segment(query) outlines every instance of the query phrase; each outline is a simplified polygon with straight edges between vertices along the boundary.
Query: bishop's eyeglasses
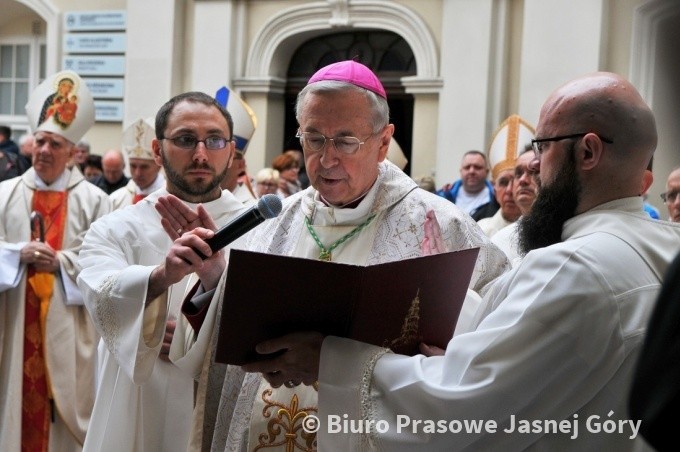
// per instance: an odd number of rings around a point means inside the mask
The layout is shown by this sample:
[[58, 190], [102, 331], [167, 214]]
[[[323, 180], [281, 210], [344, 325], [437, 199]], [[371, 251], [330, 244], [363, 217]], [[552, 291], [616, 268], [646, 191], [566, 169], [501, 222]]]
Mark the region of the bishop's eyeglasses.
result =
[[349, 155], [355, 154], [365, 142], [376, 133], [373, 133], [363, 140], [363, 141], [356, 137], [350, 136], [342, 136], [331, 138], [329, 138], [320, 133], [314, 132], [301, 132], [299, 129], [295, 137], [300, 139], [300, 142], [304, 149], [311, 152], [318, 152], [322, 150], [326, 144], [327, 141], [331, 141], [338, 152], [342, 154]]
[[207, 150], [219, 150], [224, 149], [231, 140], [220, 136], [211, 136], [207, 137], [203, 140], [199, 140], [193, 135], [184, 134], [176, 137], [161, 137], [161, 139], [169, 140], [177, 147], [185, 150], [194, 151], [199, 143], [203, 143]]
[[532, 139], [531, 141], [532, 147], [537, 157], [543, 153], [544, 143], [561, 141], [566, 139], [570, 139], [579, 138], [583, 137], [589, 133], [593, 133], [599, 137], [602, 141], [609, 144], [613, 144], [613, 141], [593, 132], [585, 132], [583, 133], [579, 133], [559, 136], [546, 138]]

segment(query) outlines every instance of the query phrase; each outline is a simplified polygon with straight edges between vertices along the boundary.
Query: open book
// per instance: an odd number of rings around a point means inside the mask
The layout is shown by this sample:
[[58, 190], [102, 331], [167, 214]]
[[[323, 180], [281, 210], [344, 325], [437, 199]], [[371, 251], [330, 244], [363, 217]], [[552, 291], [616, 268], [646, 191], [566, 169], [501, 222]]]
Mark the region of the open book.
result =
[[255, 352], [255, 346], [260, 342], [298, 331], [317, 331], [327, 335], [339, 336], [390, 348], [397, 353], [412, 355], [417, 353], [420, 342], [445, 348], [453, 334], [475, 264], [479, 248], [469, 249], [368, 266], [359, 266], [231, 249], [215, 360], [221, 363], [240, 365], [264, 358]]

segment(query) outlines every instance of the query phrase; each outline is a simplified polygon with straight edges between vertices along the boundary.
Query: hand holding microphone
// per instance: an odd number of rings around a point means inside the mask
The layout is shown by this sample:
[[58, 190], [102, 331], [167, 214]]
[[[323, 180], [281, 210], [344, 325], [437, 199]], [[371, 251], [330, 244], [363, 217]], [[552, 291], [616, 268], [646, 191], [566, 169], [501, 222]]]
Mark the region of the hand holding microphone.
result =
[[[205, 241], [210, 247], [213, 252], [221, 249], [249, 231], [267, 219], [277, 217], [282, 208], [282, 204], [281, 199], [276, 195], [272, 194], [268, 194], [260, 198], [257, 205], [249, 209], [215, 232], [215, 235]], [[208, 259], [204, 254], [195, 249], [194, 250], [203, 260]]]
[[[281, 199], [276, 195], [272, 194], [268, 194], [259, 199], [257, 206], [252, 207], [230, 222], [218, 230], [213, 237], [205, 240], [213, 252], [221, 249], [255, 227], [267, 219], [276, 217], [280, 212], [282, 208], [282, 204]], [[200, 298], [197, 300], [189, 300], [185, 309], [193, 313], [200, 312], [203, 307], [211, 300], [208, 298]], [[194, 252], [204, 260], [208, 258], [202, 253], [193, 247]]]

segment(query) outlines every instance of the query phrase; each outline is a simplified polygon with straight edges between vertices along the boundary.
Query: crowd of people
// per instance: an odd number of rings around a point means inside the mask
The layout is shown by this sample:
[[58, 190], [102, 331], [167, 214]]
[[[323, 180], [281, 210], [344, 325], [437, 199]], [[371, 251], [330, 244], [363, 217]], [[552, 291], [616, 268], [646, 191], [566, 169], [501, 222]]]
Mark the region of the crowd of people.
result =
[[[654, 375], [678, 375], [663, 359], [664, 337], [678, 329], [661, 323], [670, 316], [654, 312], [658, 296], [677, 300], [678, 263], [670, 266], [680, 249], [680, 167], [670, 172], [662, 198], [670, 221], [652, 219], [643, 208], [643, 198], [652, 182], [651, 163], [657, 142], [655, 116], [634, 87], [619, 75], [604, 72], [584, 75], [556, 88], [545, 101], [535, 128], [515, 114], [498, 125], [487, 151], [471, 150], [463, 155], [459, 180], [436, 191], [433, 178], [412, 179], [388, 157], [393, 132], [385, 87], [371, 70], [357, 61], [340, 61], [317, 70], [298, 95], [295, 109], [300, 149], [286, 149], [252, 179], [246, 167], [247, 146], [257, 126], [251, 109], [225, 86], [214, 95], [190, 91], [170, 98], [152, 118], [140, 118], [123, 131], [120, 149], [109, 149], [98, 162], [83, 138], [94, 122], [94, 103], [86, 84], [71, 70], [52, 75], [31, 94], [26, 109], [33, 132], [14, 144], [9, 128], [0, 127], [0, 321], [0, 450], [80, 451], [375, 450], [525, 450], [638, 450], [658, 445], [668, 423], [654, 407], [664, 405], [675, 381], [668, 376], [661, 396], [648, 386]], [[215, 361], [226, 289], [239, 282], [229, 278], [229, 249], [365, 266], [478, 247], [479, 251], [454, 333], [445, 349], [421, 342], [420, 354], [405, 357], [381, 346], [329, 335], [309, 326], [274, 332], [255, 349], [260, 358], [239, 366]], [[258, 199], [276, 194], [282, 199], [282, 211], [220, 250], [210, 247], [215, 231], [259, 206]], [[291, 284], [318, 286], [318, 303], [324, 303], [324, 282], [315, 275], [291, 275]], [[296, 302], [277, 286], [270, 296]], [[660, 359], [639, 360], [643, 346]], [[258, 310], [258, 300], [236, 300]], [[432, 272], [454, 272], [458, 269], [432, 268]], [[674, 308], [660, 301], [657, 310]]]

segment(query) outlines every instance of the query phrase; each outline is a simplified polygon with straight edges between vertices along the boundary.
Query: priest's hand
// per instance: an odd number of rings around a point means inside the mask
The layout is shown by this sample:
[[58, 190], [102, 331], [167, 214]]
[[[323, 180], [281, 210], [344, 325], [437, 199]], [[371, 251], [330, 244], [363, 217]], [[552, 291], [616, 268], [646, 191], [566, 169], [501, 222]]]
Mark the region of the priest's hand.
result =
[[273, 388], [277, 388], [283, 385], [291, 387], [301, 384], [310, 385], [318, 381], [320, 354], [324, 336], [317, 332], [300, 332], [290, 334], [274, 339], [262, 342], [256, 346], [256, 351], [263, 355], [277, 353], [275, 357], [241, 366], [245, 372], [260, 372]]
[[37, 240], [28, 242], [20, 251], [20, 263], [33, 266], [37, 272], [52, 273], [58, 271], [60, 263], [57, 256], [58, 252], [53, 249], [49, 244]]
[[169, 195], [159, 197], [155, 206], [156, 209], [161, 216], [161, 224], [166, 232], [173, 241], [180, 237], [184, 232], [191, 231], [198, 227], [216, 230], [217, 228], [213, 220], [203, 206], [199, 204], [196, 211], [193, 210], [177, 197], [173, 195]]
[[[161, 216], [161, 224], [168, 235], [173, 241], [177, 241], [188, 231], [195, 232], [197, 236], [204, 240], [213, 236], [209, 231], [217, 231], [217, 225], [202, 204], [198, 205], [195, 212], [178, 198], [172, 195], [160, 197], [155, 207]], [[205, 256], [209, 256], [204, 263], [196, 272], [206, 290], [210, 290], [216, 286], [225, 267], [223, 251], [214, 252], [220, 256], [219, 260], [210, 258], [214, 254], [206, 243], [196, 245], [191, 248], [199, 251]], [[192, 255], [190, 259], [185, 256], [180, 257], [188, 263], [193, 263], [198, 260]]]
[[445, 354], [445, 350], [436, 346], [430, 345], [424, 343], [420, 343], [419, 345], [419, 349], [422, 354], [429, 357], [432, 356], [442, 356]]
[[434, 211], [431, 209], [426, 212], [426, 217], [424, 225], [424, 238], [421, 247], [422, 255], [432, 255], [446, 252], [448, 251], [443, 239], [440, 227]]
[[166, 325], [163, 341], [160, 352], [159, 357], [162, 361], [170, 362], [169, 356], [170, 348], [172, 340], [176, 326], [176, 320], [167, 320]]
[[[177, 238], [166, 255], [164, 262], [154, 269], [150, 275], [146, 301], [149, 303], [165, 291], [171, 285], [181, 281], [186, 275], [196, 272], [206, 290], [210, 290], [216, 286], [226, 266], [224, 252], [220, 250], [213, 253], [205, 240], [214, 236], [214, 230], [199, 227]], [[208, 257], [204, 261], [197, 251]]]

